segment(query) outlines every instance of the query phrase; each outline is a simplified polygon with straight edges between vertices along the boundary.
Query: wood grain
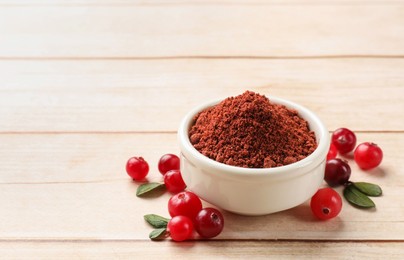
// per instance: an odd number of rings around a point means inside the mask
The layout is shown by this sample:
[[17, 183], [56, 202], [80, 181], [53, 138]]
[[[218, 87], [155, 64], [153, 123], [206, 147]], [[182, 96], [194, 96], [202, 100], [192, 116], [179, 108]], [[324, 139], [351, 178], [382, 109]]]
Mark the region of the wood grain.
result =
[[342, 126], [349, 127], [356, 131], [403, 131], [404, 127], [401, 120], [404, 109], [404, 59], [340, 59], [242, 60], [202, 59], [186, 60], [128, 60], [42, 61], [0, 61], [0, 76], [2, 80], [0, 87], [0, 116], [3, 121], [0, 132], [33, 132], [128, 131], [176, 131], [183, 116], [194, 107], [206, 102], [240, 94], [249, 89], [269, 96], [274, 95], [302, 104], [317, 113], [331, 131]]
[[75, 6], [88, 5], [92, 6], [93, 5], [97, 6], [106, 5], [165, 5], [227, 5], [281, 5], [337, 5], [339, 4], [344, 5], [356, 5], [360, 4], [373, 5], [380, 5], [399, 4], [403, 3], [403, 0], [391, 0], [387, 1], [383, 0], [374, 0], [370, 1], [364, 0], [256, 0], [252, 1], [248, 0], [203, 0], [205, 1], [197, 0], [0, 0], [0, 4], [7, 6], [20, 5], [20, 6], [39, 5], [63, 5], [61, 6], [70, 5]]
[[[376, 243], [372, 242], [358, 243], [353, 244], [344, 242], [335, 243], [331, 242], [322, 242], [318, 243], [306, 242], [278, 242], [256, 241], [209, 241], [196, 243], [192, 242], [175, 243], [171, 242], [151, 242], [145, 241], [111, 242], [103, 241], [85, 242], [87, 241], [71, 242], [67, 241], [61, 242], [56, 241], [32, 242], [19, 242], [21, 243], [12, 242], [0, 243], [0, 254], [7, 259], [19, 259], [23, 258], [36, 259], [98, 259], [102, 258], [115, 259], [132, 259], [136, 256], [142, 255], [142, 258], [176, 259], [185, 257], [195, 259], [222, 259], [226, 258], [239, 259], [251, 258], [280, 259], [308, 259], [319, 258], [336, 259], [342, 256], [349, 258], [353, 257], [371, 259], [380, 259], [385, 257], [387, 252], [389, 252], [389, 259], [401, 259], [404, 251], [401, 243], [394, 242], [390, 243]], [[349, 255], [344, 255], [344, 252], [350, 252]]]
[[383, 56], [404, 56], [404, 26], [399, 19], [404, 16], [404, 4], [365, 6], [326, 5], [292, 6], [288, 5], [262, 6], [237, 5], [225, 6], [220, 5], [174, 6], [90, 6], [39, 6], [34, 8], [14, 6], [0, 9], [0, 57], [6, 58], [29, 57], [43, 58], [50, 57], [164, 57], [187, 56], [214, 56], [277, 57], [292, 56], [292, 57], [341, 55], [356, 56], [370, 55]]

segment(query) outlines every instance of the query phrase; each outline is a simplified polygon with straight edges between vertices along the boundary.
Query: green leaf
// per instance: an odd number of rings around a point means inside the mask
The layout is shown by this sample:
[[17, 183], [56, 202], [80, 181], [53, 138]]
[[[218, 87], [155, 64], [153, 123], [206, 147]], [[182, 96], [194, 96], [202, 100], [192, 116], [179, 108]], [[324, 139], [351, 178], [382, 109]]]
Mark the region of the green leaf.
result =
[[343, 194], [346, 200], [352, 204], [359, 207], [364, 208], [370, 208], [375, 207], [375, 206], [374, 202], [363, 193], [359, 190], [353, 185], [352, 184], [346, 187], [345, 188]]
[[167, 234], [167, 232], [166, 228], [157, 228], [159, 229], [155, 229], [149, 234], [149, 238], [152, 240], [161, 240], [165, 238], [166, 238]]
[[370, 183], [362, 182], [354, 182], [353, 185], [360, 191], [366, 195], [371, 196], [381, 196], [382, 194], [382, 189], [378, 185]]
[[150, 182], [152, 183], [147, 183], [140, 185], [137, 189], [136, 195], [139, 197], [144, 195], [148, 193], [157, 189], [160, 189], [161, 187], [165, 187], [164, 183], [160, 183]]
[[168, 223], [170, 219], [165, 218], [158, 215], [152, 214], [146, 214], [148, 215], [144, 215], [144, 219], [152, 226], [155, 228], [166, 228]]

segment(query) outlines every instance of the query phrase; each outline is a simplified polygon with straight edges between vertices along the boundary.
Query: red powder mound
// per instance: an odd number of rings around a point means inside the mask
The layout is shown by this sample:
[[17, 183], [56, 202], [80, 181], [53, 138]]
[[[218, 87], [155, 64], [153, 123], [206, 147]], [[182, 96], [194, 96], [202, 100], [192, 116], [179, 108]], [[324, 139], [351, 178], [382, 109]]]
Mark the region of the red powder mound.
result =
[[308, 156], [316, 149], [317, 145], [314, 132], [310, 131], [307, 122], [298, 115], [297, 111], [289, 109], [284, 106], [271, 103], [266, 96], [247, 91], [241, 95], [228, 98], [216, 105], [206, 109], [195, 116], [194, 123], [189, 132], [190, 141], [197, 150], [206, 156], [216, 161], [230, 165], [249, 168], [271, 168], [291, 164]]

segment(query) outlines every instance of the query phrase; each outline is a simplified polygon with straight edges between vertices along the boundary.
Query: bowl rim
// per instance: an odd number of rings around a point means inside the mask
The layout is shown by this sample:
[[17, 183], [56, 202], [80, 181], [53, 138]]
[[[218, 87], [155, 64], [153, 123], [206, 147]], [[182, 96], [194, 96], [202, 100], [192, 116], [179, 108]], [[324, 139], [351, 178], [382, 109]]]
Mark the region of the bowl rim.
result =
[[271, 103], [284, 105], [288, 108], [294, 109], [298, 111], [299, 116], [306, 120], [310, 124], [309, 120], [318, 126], [319, 131], [315, 132], [317, 144], [317, 148], [310, 155], [303, 159], [292, 164], [270, 168], [247, 168], [229, 165], [219, 162], [208, 157], [199, 152], [191, 143], [189, 137], [189, 127], [192, 125], [195, 115], [206, 108], [211, 107], [223, 101], [223, 99], [211, 101], [198, 106], [193, 109], [185, 115], [181, 122], [177, 133], [181, 150], [191, 154], [197, 161], [205, 166], [205, 167], [218, 169], [225, 172], [239, 176], [273, 176], [283, 174], [283, 178], [286, 172], [293, 172], [304, 167], [306, 170], [314, 168], [324, 160], [329, 148], [329, 134], [327, 129], [318, 116], [310, 110], [303, 106], [288, 100], [274, 96], [267, 97]]

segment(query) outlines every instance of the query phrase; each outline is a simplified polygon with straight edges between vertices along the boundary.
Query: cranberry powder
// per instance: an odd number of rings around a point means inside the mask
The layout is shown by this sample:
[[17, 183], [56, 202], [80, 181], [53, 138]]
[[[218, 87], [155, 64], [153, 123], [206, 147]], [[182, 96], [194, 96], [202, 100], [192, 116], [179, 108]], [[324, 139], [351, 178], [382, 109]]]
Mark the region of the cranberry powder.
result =
[[251, 91], [247, 91], [241, 95], [227, 98], [215, 106], [206, 109], [195, 116], [194, 123], [189, 132], [190, 141], [197, 150], [206, 156], [216, 161], [230, 165], [249, 168], [271, 168], [291, 164], [308, 156], [316, 149], [317, 145], [314, 132], [310, 130], [307, 122], [298, 115], [297, 111], [285, 107], [285, 106], [271, 103], [267, 97]]

